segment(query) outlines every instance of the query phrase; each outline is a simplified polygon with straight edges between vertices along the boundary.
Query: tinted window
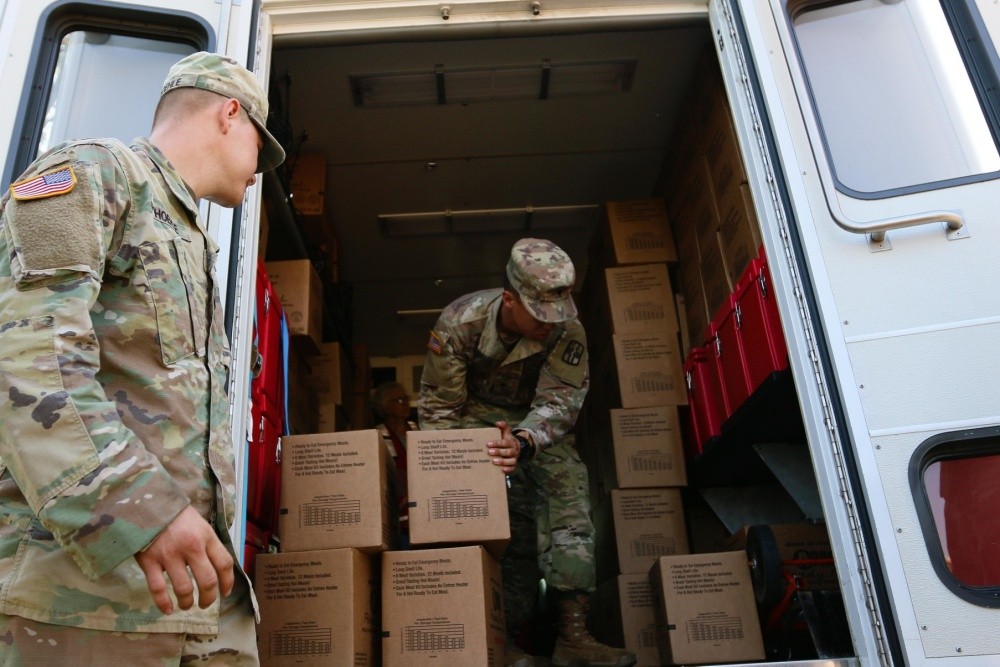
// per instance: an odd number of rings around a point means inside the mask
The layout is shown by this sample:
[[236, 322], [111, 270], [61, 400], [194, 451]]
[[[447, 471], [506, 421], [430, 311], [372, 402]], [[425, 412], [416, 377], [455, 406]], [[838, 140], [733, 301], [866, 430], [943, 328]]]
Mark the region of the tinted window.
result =
[[182, 57], [196, 51], [192, 45], [146, 37], [137, 37], [76, 29], [62, 37], [37, 153], [42, 152], [66, 139], [90, 137], [115, 137], [127, 142], [138, 136], [148, 135], [154, 110], [162, 84], [171, 65]]
[[840, 184], [860, 193], [873, 193], [993, 172], [1000, 169], [1000, 155], [973, 85], [939, 0], [910, 0], [890, 3], [879, 0], [859, 0], [832, 5], [819, 3], [814, 10], [807, 6], [793, 17], [795, 35], [835, 174]]

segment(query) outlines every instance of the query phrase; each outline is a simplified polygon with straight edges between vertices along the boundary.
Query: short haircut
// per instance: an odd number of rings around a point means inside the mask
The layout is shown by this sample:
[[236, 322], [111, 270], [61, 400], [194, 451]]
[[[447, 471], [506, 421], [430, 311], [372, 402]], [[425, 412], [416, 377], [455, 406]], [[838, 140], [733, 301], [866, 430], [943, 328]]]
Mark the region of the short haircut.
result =
[[198, 112], [213, 103], [217, 103], [225, 98], [217, 93], [195, 88], [186, 87], [174, 89], [161, 96], [154, 113], [153, 124], [154, 129], [161, 120], [173, 117], [186, 117]]

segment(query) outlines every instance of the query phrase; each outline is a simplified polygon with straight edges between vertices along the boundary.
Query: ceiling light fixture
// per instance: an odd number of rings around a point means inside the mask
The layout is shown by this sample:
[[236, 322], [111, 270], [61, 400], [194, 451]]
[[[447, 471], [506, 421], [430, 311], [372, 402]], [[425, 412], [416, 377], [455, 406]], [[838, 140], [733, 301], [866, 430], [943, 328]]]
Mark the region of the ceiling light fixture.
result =
[[528, 206], [521, 208], [499, 208], [383, 214], [377, 215], [381, 233], [387, 236], [411, 236], [457, 234], [517, 232], [564, 229], [590, 229], [595, 225], [598, 208], [596, 204], [548, 206]]
[[631, 89], [637, 63], [636, 59], [559, 63], [544, 59], [538, 64], [448, 69], [442, 63], [421, 71], [382, 73], [348, 76], [354, 105], [364, 107], [381, 107], [411, 105], [443, 105], [451, 103], [463, 104], [498, 100], [535, 99], [543, 100], [561, 97], [626, 93]]

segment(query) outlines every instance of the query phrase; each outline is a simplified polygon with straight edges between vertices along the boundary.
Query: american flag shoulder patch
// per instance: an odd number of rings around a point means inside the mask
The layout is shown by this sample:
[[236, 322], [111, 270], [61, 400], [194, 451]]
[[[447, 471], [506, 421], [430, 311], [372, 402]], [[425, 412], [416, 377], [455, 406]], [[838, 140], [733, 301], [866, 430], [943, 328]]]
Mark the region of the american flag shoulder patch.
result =
[[73, 190], [77, 181], [75, 173], [70, 165], [59, 168], [13, 184], [10, 187], [13, 198], [21, 201], [45, 198], [65, 194]]
[[427, 346], [428, 349], [438, 355], [442, 354], [443, 348], [443, 340], [435, 331], [431, 331], [429, 340]]

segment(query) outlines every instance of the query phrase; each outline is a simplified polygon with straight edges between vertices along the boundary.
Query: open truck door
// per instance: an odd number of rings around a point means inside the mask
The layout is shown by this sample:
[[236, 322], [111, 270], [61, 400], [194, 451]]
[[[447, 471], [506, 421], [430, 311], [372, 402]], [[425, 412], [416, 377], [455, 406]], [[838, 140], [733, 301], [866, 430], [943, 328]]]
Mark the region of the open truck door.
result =
[[998, 620], [997, 524], [994, 498], [998, 457], [1000, 300], [996, 256], [1000, 241], [995, 203], [998, 197], [996, 7], [975, 2], [786, 2], [782, 0], [711, 0], [710, 19], [777, 293], [795, 383], [856, 652], [862, 664], [988, 664], [1000, 653], [1000, 638], [993, 630]]
[[[138, 136], [148, 135], [162, 84], [170, 65], [186, 55], [201, 50], [223, 52], [251, 68], [265, 84], [269, 39], [258, 49], [255, 3], [148, 0], [130, 4], [52, 0], [11, 0], [0, 3], [0, 48], [6, 56], [0, 64], [0, 87], [6, 94], [0, 110], [0, 161], [3, 185], [7, 186], [36, 156], [66, 139], [113, 136], [127, 142]], [[201, 212], [210, 233], [220, 246], [216, 269], [234, 355], [229, 396], [247, 396], [252, 308], [256, 255], [259, 188], [249, 188], [245, 204], [233, 210], [203, 201]], [[245, 460], [247, 402], [235, 400], [233, 424], [238, 471]], [[243, 524], [234, 525], [234, 544], [243, 543]], [[243, 518], [245, 493], [239, 493], [236, 515]]]

